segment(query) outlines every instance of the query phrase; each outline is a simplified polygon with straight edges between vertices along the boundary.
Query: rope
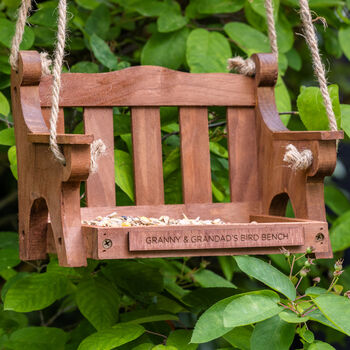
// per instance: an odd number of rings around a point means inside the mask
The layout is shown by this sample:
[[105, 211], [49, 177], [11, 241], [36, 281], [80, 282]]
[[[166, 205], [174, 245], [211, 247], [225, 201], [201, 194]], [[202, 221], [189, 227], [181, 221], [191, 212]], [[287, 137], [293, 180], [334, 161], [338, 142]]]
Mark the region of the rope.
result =
[[[66, 37], [66, 8], [67, 10], [66, 0], [59, 0], [58, 9], [58, 19], [57, 42], [55, 53], [55, 58], [53, 68], [52, 99], [52, 106], [50, 120], [50, 148], [56, 159], [65, 165], [65, 158], [57, 143], [57, 124], [59, 112], [59, 95], [61, 84], [61, 75]], [[23, 37], [27, 18], [32, 7], [31, 4], [31, 0], [22, 0], [21, 5], [18, 11], [18, 16], [16, 24], [15, 34], [12, 40], [11, 52], [9, 60], [12, 68], [17, 71], [18, 67], [18, 62], [19, 50]], [[97, 159], [106, 153], [106, 147], [101, 139], [98, 139], [93, 142], [90, 147], [91, 158], [90, 165], [90, 172], [96, 172], [98, 168]], [[52, 62], [47, 52], [40, 53], [42, 71], [42, 75], [50, 75]]]
[[275, 25], [274, 13], [273, 0], [265, 0], [265, 7], [267, 19], [268, 30], [268, 34], [270, 45], [270, 46], [272, 53], [276, 55], [277, 62], [278, 60], [278, 54], [277, 35]]
[[15, 34], [12, 40], [11, 51], [9, 60], [12, 68], [15, 70], [19, 69], [18, 68], [18, 60], [19, 48], [22, 41], [25, 27], [28, 14], [31, 9], [31, 0], [22, 0], [21, 6], [20, 7], [18, 11], [18, 15], [16, 25]]
[[[278, 54], [277, 35], [275, 26], [274, 11], [273, 4], [273, 0], [265, 0], [265, 6], [267, 21], [269, 42], [270, 44], [271, 52], [276, 55], [276, 58], [278, 62]], [[256, 72], [255, 64], [253, 60], [249, 58], [245, 59], [240, 56], [236, 56], [228, 60], [227, 70], [234, 70], [240, 74], [243, 74], [247, 76], [254, 76]]]
[[93, 173], [97, 172], [98, 168], [98, 160], [101, 156], [105, 155], [106, 151], [106, 146], [101, 139], [97, 139], [91, 144], [90, 151], [91, 156], [90, 163], [90, 171]]
[[290, 144], [286, 146], [286, 152], [284, 156], [283, 161], [289, 163], [289, 167], [291, 167], [293, 171], [294, 170], [304, 170], [308, 169], [311, 165], [313, 160], [313, 156], [311, 150], [306, 149], [301, 152], [300, 153], [294, 145]]
[[57, 124], [59, 113], [59, 96], [61, 84], [61, 75], [64, 53], [65, 44], [66, 36], [66, 11], [67, 9], [66, 0], [60, 0], [58, 4], [58, 18], [57, 41], [54, 57], [54, 60], [52, 72], [53, 77], [52, 82], [52, 104], [50, 120], [50, 148], [55, 158], [65, 166], [66, 161], [64, 156], [60, 148], [57, 143]]
[[321, 92], [326, 110], [329, 123], [330, 130], [335, 131], [337, 130], [337, 123], [333, 109], [331, 100], [327, 86], [327, 82], [325, 70], [324, 66], [321, 60], [315, 28], [313, 24], [312, 17], [310, 11], [309, 5], [307, 0], [299, 0], [300, 4], [300, 16], [304, 27], [304, 31], [305, 37], [311, 53], [313, 64], [314, 69], [314, 73], [318, 80]]
[[254, 76], [256, 71], [256, 69], [254, 61], [250, 58], [244, 59], [240, 56], [235, 56], [237, 57], [230, 58], [228, 59], [227, 63], [227, 68], [229, 71], [234, 70], [241, 74], [248, 76]]

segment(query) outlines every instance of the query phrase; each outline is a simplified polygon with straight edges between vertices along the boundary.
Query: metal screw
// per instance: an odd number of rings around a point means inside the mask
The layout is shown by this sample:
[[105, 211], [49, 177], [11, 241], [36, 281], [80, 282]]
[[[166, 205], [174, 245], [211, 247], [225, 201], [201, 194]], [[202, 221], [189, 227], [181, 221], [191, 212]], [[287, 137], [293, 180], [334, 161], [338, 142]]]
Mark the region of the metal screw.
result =
[[102, 243], [102, 245], [104, 249], [108, 249], [112, 247], [112, 243], [113, 244], [111, 239], [105, 239]]
[[320, 242], [324, 240], [324, 238], [325, 238], [323, 233], [319, 232], [319, 234], [318, 232], [315, 238], [317, 242]]

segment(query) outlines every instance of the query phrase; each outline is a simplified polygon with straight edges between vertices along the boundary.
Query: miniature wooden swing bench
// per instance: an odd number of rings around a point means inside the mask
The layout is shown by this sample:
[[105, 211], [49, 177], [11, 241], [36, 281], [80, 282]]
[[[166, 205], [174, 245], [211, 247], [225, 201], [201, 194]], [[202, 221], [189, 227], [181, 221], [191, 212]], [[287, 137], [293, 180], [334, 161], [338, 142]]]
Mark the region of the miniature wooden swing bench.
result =
[[[54, 159], [49, 149], [49, 133], [48, 124], [51, 101], [51, 76], [42, 77], [40, 55], [34, 51], [20, 52], [18, 71], [13, 71], [12, 82], [13, 111], [15, 120], [18, 164], [20, 255], [23, 260], [44, 259], [48, 252], [57, 252], [60, 264], [67, 266], [81, 266], [86, 264], [87, 258], [110, 259], [148, 257], [166, 257], [280, 253], [282, 247], [292, 252], [304, 252], [310, 246], [318, 259], [332, 256], [325, 213], [323, 186], [324, 177], [332, 174], [336, 163], [336, 140], [343, 137], [342, 131], [288, 131], [281, 122], [275, 105], [274, 88], [277, 77], [276, 57], [271, 54], [258, 54], [253, 57], [256, 65], [256, 74], [254, 78], [237, 74], [219, 73], [191, 74], [153, 66], [134, 67], [115, 72], [94, 74], [72, 73], [62, 74], [62, 85], [60, 95], [60, 116], [57, 141], [61, 145], [67, 164], [63, 165]], [[136, 206], [115, 206], [113, 106], [131, 106], [135, 194]], [[179, 106], [183, 205], [164, 205], [164, 194], [159, 106]], [[231, 203], [212, 203], [211, 179], [207, 106], [226, 106]], [[184, 214], [189, 218], [213, 219], [218, 218], [233, 224], [225, 225], [191, 226], [101, 227], [82, 224], [82, 220], [89, 220], [115, 212], [121, 215], [156, 217], [167, 215], [172, 218], [180, 218]], [[313, 152], [313, 163], [308, 169], [294, 171], [283, 160], [286, 146], [291, 143], [300, 151], [307, 148]], [[64, 107], [84, 107], [85, 134], [64, 134]], [[90, 143], [100, 137], [107, 147], [107, 154], [99, 160], [98, 172], [89, 175], [90, 161]], [[86, 181], [87, 207], [80, 208], [80, 184]], [[290, 198], [296, 218], [284, 218], [287, 203]]]

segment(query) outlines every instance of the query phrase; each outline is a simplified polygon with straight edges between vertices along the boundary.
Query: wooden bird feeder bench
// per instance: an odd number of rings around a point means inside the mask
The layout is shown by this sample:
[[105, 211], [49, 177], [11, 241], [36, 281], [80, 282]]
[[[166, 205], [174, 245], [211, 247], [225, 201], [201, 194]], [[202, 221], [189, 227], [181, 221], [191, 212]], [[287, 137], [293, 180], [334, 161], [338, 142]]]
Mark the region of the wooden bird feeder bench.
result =
[[[87, 258], [106, 259], [280, 253], [282, 247], [292, 252], [303, 253], [310, 246], [317, 258], [328, 258], [332, 256], [325, 213], [323, 179], [333, 173], [336, 163], [336, 140], [343, 137], [342, 131], [290, 131], [282, 124], [275, 106], [274, 88], [277, 80], [277, 63], [273, 54], [258, 54], [253, 56], [256, 66], [255, 77], [224, 73], [191, 74], [153, 66], [133, 67], [114, 72], [93, 74], [77, 73], [63, 73], [60, 97], [60, 115], [57, 138], [66, 159], [65, 166], [56, 161], [49, 150], [49, 122], [51, 101], [51, 76], [42, 76], [40, 55], [34, 51], [20, 52], [18, 71], [12, 72], [12, 96], [17, 148], [18, 163], [20, 255], [23, 260], [44, 259], [48, 253], [56, 252], [61, 266], [86, 266]], [[115, 206], [113, 106], [127, 106], [131, 108], [135, 195], [136, 206]], [[160, 106], [179, 106], [183, 205], [164, 205], [164, 195], [160, 117]], [[212, 203], [211, 177], [207, 110], [209, 106], [227, 106], [227, 132], [229, 157], [230, 203]], [[113, 212], [123, 215], [181, 218], [183, 214], [190, 218], [213, 219], [220, 218], [231, 225], [184, 226], [110, 227], [91, 226], [81, 223]], [[313, 155], [312, 165], [306, 170], [292, 170], [283, 159], [287, 144], [293, 144], [298, 150], [309, 149]], [[64, 107], [83, 107], [85, 134], [64, 134]], [[100, 158], [98, 172], [90, 174], [90, 143], [101, 138], [107, 147], [106, 156]], [[80, 186], [84, 181], [88, 207], [80, 207]], [[290, 198], [296, 218], [285, 218], [285, 209]]]

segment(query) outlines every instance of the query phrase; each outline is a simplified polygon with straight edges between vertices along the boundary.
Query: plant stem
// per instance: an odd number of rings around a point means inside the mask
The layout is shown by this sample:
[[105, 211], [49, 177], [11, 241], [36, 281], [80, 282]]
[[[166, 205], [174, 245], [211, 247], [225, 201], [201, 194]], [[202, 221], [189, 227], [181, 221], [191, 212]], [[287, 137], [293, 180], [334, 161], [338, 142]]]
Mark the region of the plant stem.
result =
[[327, 291], [328, 292], [330, 292], [336, 283], [338, 282], [339, 278], [340, 277], [337, 276], [333, 277], [333, 279]]
[[300, 278], [296, 286], [295, 287], [296, 290], [299, 286], [303, 278], [304, 277], [300, 277]]
[[319, 308], [316, 307], [312, 309], [302, 315], [304, 317], [311, 313], [312, 312], [317, 310]]
[[151, 334], [159, 336], [165, 339], [167, 339], [167, 337], [165, 335], [155, 332], [147, 330], [144, 332]]
[[293, 255], [293, 258], [290, 271], [289, 278], [291, 281], [292, 277], [293, 271], [295, 260], [295, 255]]

